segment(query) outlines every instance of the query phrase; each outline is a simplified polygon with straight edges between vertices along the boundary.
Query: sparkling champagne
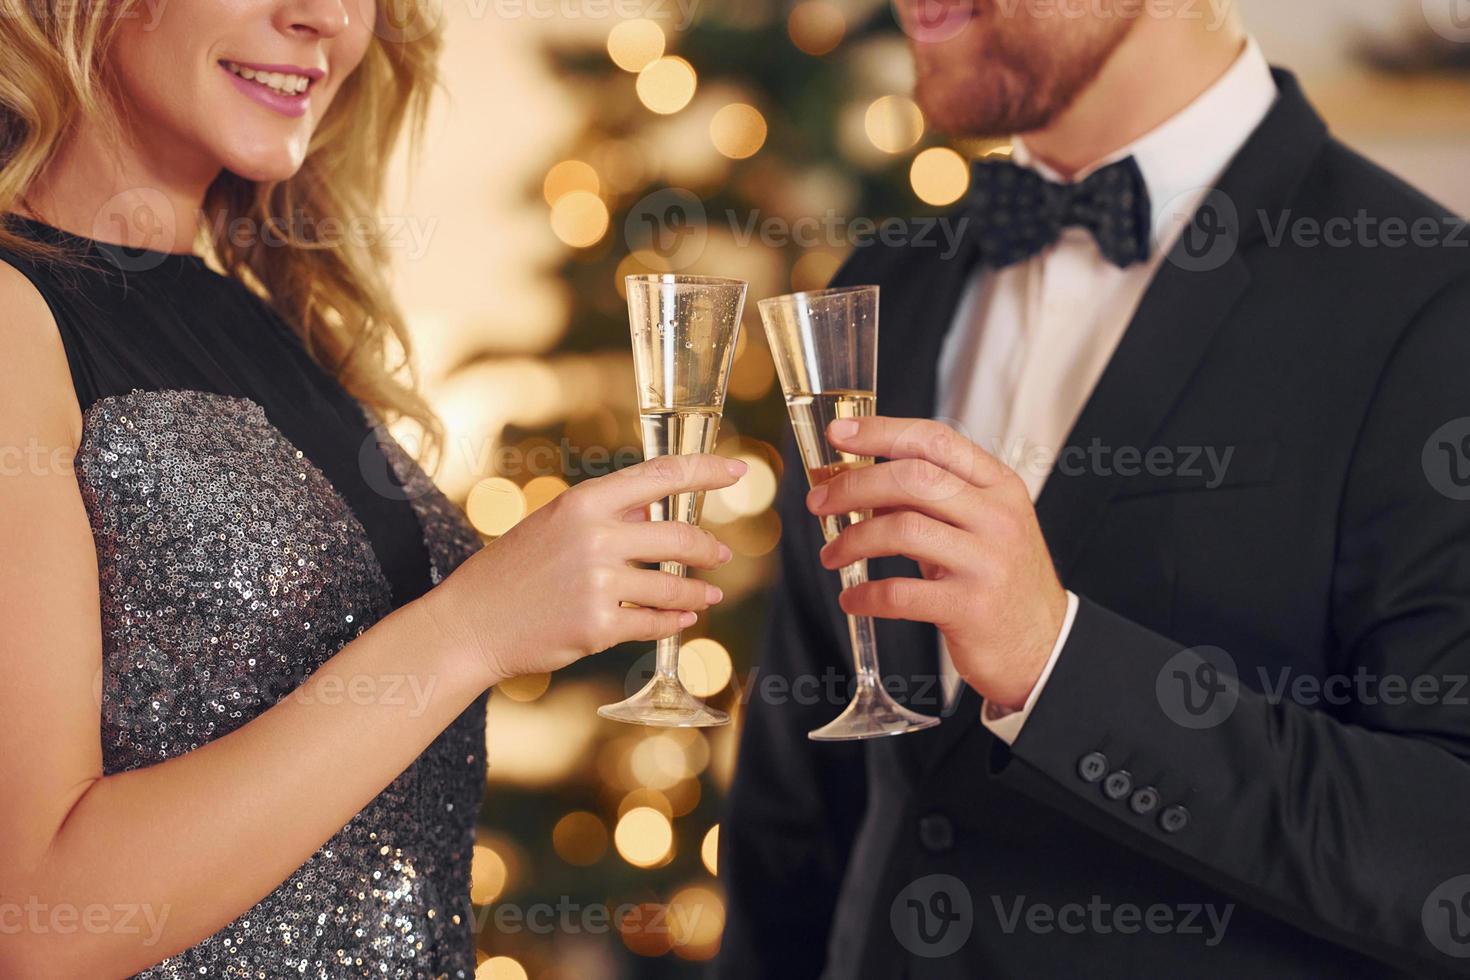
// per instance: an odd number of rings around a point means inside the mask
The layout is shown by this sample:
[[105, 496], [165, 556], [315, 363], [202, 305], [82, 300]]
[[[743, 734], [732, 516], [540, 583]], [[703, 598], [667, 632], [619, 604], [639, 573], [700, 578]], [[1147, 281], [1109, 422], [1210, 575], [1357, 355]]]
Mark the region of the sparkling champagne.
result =
[[[799, 392], [787, 397], [787, 405], [799, 451], [806, 469], [810, 485], [814, 486], [832, 478], [847, 470], [872, 464], [872, 457], [858, 456], [834, 449], [827, 439], [826, 428], [832, 422], [839, 419], [873, 416], [877, 400], [873, 391], [834, 390], [816, 394]], [[850, 525], [869, 516], [870, 512], [852, 512], [847, 514], [830, 515], [821, 520], [826, 541], [831, 541]]]
[[[716, 441], [721, 415], [718, 409], [707, 407], [680, 408], [646, 410], [641, 413], [641, 428], [645, 460], [661, 456], [712, 453]], [[653, 503], [651, 510], [652, 520], [675, 520], [698, 524], [704, 495], [701, 491], [677, 494]]]

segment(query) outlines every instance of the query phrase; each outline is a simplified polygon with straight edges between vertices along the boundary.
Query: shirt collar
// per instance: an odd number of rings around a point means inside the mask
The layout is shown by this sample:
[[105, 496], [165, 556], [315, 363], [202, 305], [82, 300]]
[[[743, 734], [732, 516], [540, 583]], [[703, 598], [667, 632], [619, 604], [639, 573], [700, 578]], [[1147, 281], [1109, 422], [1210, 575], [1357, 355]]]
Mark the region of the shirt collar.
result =
[[[1186, 107], [1135, 141], [1080, 171], [1072, 180], [1079, 181], [1102, 167], [1132, 156], [1141, 170], [1156, 214], [1161, 214], [1167, 203], [1189, 192], [1202, 190], [1214, 184], [1271, 108], [1278, 93], [1267, 60], [1254, 38], [1250, 36], [1242, 53], [1221, 77]], [[1032, 156], [1021, 137], [1013, 139], [1013, 163], [1034, 170], [1049, 180], [1063, 182], [1057, 173]]]

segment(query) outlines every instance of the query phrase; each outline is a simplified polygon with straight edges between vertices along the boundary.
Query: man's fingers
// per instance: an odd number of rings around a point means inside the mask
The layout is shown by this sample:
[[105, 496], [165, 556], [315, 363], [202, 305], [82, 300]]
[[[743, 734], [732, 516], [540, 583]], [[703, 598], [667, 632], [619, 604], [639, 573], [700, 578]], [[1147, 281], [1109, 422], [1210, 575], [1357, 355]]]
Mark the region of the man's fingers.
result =
[[817, 516], [893, 508], [917, 511], [960, 528], [971, 530], [975, 511], [982, 506], [982, 490], [926, 460], [909, 458], [896, 460], [848, 470], [812, 489], [807, 496], [807, 508]]
[[630, 568], [621, 573], [616, 592], [625, 601], [635, 603], [640, 606], [668, 610], [703, 610], [723, 599], [723, 593], [716, 587], [702, 581], [659, 571]]
[[952, 609], [952, 604], [943, 583], [911, 578], [898, 577], [866, 582], [844, 590], [839, 597], [839, 605], [847, 614], [888, 619], [905, 620], [942, 625], [947, 622]]
[[579, 485], [575, 490], [604, 513], [624, 515], [629, 511], [677, 493], [713, 490], [733, 485], [747, 469], [746, 463], [712, 454], [661, 456]]
[[935, 420], [874, 416], [833, 421], [828, 427], [828, 436], [834, 446], [846, 452], [863, 456], [924, 460], [966, 482], [979, 487], [991, 486], [1006, 480], [1013, 475], [1010, 469], [993, 456], [946, 424]]
[[731, 558], [731, 551], [709, 532], [689, 524], [676, 521], [662, 521], [644, 524], [626, 530], [627, 543], [624, 552], [629, 560], [652, 563], [676, 561], [688, 566], [703, 569], [715, 569]]
[[830, 569], [836, 569], [859, 560], [898, 555], [950, 569], [957, 562], [966, 563], [975, 547], [975, 538], [951, 525], [915, 511], [897, 511], [856, 523], [822, 548], [820, 554], [821, 564]]

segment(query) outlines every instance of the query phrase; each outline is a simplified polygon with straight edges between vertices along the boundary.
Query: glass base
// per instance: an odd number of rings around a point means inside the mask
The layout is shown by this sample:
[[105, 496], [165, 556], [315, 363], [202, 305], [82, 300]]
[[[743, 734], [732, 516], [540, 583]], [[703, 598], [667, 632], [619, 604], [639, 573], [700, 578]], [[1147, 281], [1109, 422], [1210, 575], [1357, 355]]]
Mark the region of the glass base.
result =
[[597, 712], [599, 716], [621, 722], [660, 727], [714, 727], [729, 724], [730, 720], [728, 713], [710, 707], [687, 691], [677, 679], [656, 673], [646, 686], [624, 701], [599, 707]]
[[904, 734], [923, 730], [939, 724], [940, 718], [917, 713], [897, 703], [881, 686], [874, 684], [859, 684], [853, 699], [842, 713], [830, 723], [808, 733], [808, 739], [816, 741], [840, 741], [857, 740]]

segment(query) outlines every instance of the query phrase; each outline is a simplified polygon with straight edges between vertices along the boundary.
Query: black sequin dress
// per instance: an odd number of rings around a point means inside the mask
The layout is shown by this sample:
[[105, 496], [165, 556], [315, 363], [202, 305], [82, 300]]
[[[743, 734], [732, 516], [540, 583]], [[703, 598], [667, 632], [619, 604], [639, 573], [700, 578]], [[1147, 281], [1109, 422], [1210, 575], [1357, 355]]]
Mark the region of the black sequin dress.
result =
[[[394, 608], [421, 595], [479, 547], [479, 538], [412, 460], [308, 353], [280, 316], [239, 282], [211, 271], [199, 257], [121, 247], [85, 239], [29, 219], [9, 216], [12, 230], [75, 249], [84, 266], [31, 261], [0, 249], [0, 257], [22, 271], [46, 299], [60, 330], [85, 424], [75, 468], [95, 540], [99, 569], [103, 647], [102, 742], [105, 773], [128, 771], [181, 755], [235, 729], [289, 694], [318, 666]], [[410, 767], [264, 900], [213, 936], [139, 974], [148, 978], [471, 978], [475, 970], [468, 891], [473, 828], [483, 789], [485, 697], [480, 697]]]

